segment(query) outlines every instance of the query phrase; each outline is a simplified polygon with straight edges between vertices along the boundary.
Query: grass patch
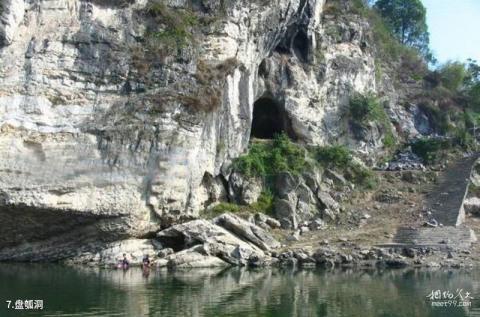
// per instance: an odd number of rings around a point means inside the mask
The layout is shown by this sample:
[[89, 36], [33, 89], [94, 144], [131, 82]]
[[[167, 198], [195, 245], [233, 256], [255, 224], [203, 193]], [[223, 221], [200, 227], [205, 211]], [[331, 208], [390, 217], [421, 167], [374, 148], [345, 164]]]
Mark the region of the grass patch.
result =
[[367, 189], [373, 189], [376, 185], [376, 179], [373, 173], [369, 169], [354, 161], [352, 154], [345, 146], [337, 145], [329, 146], [319, 147], [315, 149], [315, 157], [322, 167], [334, 169], [344, 174], [348, 180], [355, 184]]
[[272, 142], [255, 142], [250, 146], [249, 153], [234, 160], [233, 167], [238, 171], [248, 177], [256, 176], [263, 177], [272, 176], [282, 172], [289, 172], [293, 174], [298, 174], [305, 170], [308, 165], [307, 160], [307, 151], [302, 147], [294, 143], [284, 134], [280, 134], [275, 136]]
[[233, 203], [226, 202], [222, 202], [216, 205], [207, 212], [212, 216], [216, 216], [220, 214], [227, 213], [245, 213], [243, 214], [252, 213], [263, 213], [272, 216], [274, 215], [274, 200], [275, 196], [270, 190], [266, 189], [260, 195], [257, 201], [250, 205], [240, 205]]
[[449, 140], [436, 138], [432, 138], [430, 139], [421, 139], [416, 141], [411, 145], [413, 153], [421, 157], [426, 164], [431, 164], [437, 162], [439, 158], [439, 152], [451, 148], [451, 143]]
[[263, 191], [256, 202], [251, 205], [250, 206], [252, 210], [252, 211], [257, 212], [263, 213], [269, 215], [273, 215], [274, 213], [274, 195], [269, 189]]
[[236, 213], [241, 211], [246, 207], [235, 204], [226, 202], [221, 202], [215, 206], [210, 210], [212, 213], [216, 215], [229, 212], [234, 213]]
[[352, 162], [347, 168], [344, 172], [345, 175], [348, 180], [364, 189], [373, 189], [377, 187], [377, 179], [371, 170], [367, 168], [356, 162]]
[[240, 65], [239, 61], [235, 58], [229, 58], [220, 63], [212, 64], [200, 59], [197, 64], [197, 70], [195, 76], [198, 86], [193, 93], [186, 95], [180, 97], [180, 101], [188, 107], [196, 110], [211, 111], [217, 108], [221, 105], [222, 95], [222, 89], [227, 76], [232, 74], [235, 69]]
[[163, 64], [168, 57], [176, 57], [180, 56], [182, 49], [192, 45], [199, 28], [199, 20], [196, 13], [187, 9], [183, 9], [171, 8], [166, 5], [163, 0], [150, 0], [145, 8], [141, 13], [147, 27], [144, 36], [144, 40], [134, 45], [131, 49], [134, 66], [144, 73], [150, 69], [152, 64], [158, 63]]
[[146, 7], [146, 13], [153, 17], [158, 26], [162, 29], [158, 30], [151, 30], [146, 34], [150, 37], [156, 38], [160, 40], [165, 44], [174, 46], [180, 48], [188, 44], [192, 37], [193, 28], [199, 24], [198, 19], [195, 13], [189, 10], [170, 9], [162, 0], [151, 0]]
[[364, 122], [369, 121], [378, 120], [384, 117], [385, 113], [378, 100], [375, 96], [371, 94], [364, 95], [356, 93], [350, 100], [349, 107], [351, 118], [359, 122]]
[[364, 95], [356, 93], [350, 100], [349, 107], [349, 116], [351, 121], [358, 126], [363, 128], [367, 128], [369, 122], [374, 122], [378, 124], [384, 136], [383, 143], [386, 148], [393, 148], [396, 144], [392, 129], [391, 124], [383, 106], [380, 102], [377, 97], [372, 94], [368, 94]]
[[[294, 143], [284, 134], [279, 134], [270, 142], [256, 142], [251, 145], [248, 154], [243, 155], [233, 161], [233, 165], [234, 169], [247, 177], [260, 177], [264, 178], [266, 187], [270, 189], [270, 183], [277, 174], [284, 172], [288, 172], [294, 175], [298, 175], [316, 167], [334, 169], [345, 175], [348, 180], [364, 188], [372, 188], [375, 182], [375, 178], [369, 169], [354, 161], [352, 154], [346, 147], [340, 145], [319, 147], [313, 147], [307, 151], [304, 147]], [[273, 203], [273, 193], [268, 191], [262, 194], [259, 204], [253, 207], [268, 211]]]
[[330, 168], [336, 167], [337, 168], [346, 168], [350, 163], [352, 159], [352, 156], [349, 150], [344, 146], [339, 145], [330, 146], [318, 147], [316, 150], [316, 158], [319, 163], [323, 166]]

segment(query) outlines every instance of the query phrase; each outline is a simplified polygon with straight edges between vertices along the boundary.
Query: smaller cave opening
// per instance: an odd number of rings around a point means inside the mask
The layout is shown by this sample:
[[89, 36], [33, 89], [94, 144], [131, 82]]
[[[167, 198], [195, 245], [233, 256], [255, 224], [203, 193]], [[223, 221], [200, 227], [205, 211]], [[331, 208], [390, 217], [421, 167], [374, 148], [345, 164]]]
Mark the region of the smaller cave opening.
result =
[[265, 59], [260, 63], [258, 70], [258, 76], [262, 78], [264, 78], [268, 77], [269, 72], [269, 68]]
[[307, 34], [303, 31], [299, 31], [294, 38], [292, 45], [293, 51], [296, 57], [302, 62], [307, 62], [309, 58], [309, 40]]
[[290, 48], [283, 42], [279, 44], [278, 44], [275, 49], [274, 51], [278, 53], [283, 55], [287, 55], [290, 54]]
[[277, 102], [271, 98], [267, 97], [260, 97], [254, 104], [252, 125], [251, 132], [251, 138], [264, 139], [273, 139], [276, 134], [286, 133], [291, 139], [296, 139], [292, 129], [290, 119], [280, 103]]

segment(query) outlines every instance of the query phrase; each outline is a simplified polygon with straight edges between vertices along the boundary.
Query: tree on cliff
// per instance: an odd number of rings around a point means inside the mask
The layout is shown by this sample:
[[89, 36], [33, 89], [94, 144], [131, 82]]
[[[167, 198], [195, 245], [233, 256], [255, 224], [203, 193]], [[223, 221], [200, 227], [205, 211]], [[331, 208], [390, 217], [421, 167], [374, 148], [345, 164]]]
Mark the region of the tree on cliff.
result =
[[384, 19], [386, 24], [390, 29], [394, 35], [402, 44], [417, 48], [424, 53], [428, 53], [429, 36], [428, 29], [426, 22], [426, 10], [420, 0], [377, 0], [374, 7]]

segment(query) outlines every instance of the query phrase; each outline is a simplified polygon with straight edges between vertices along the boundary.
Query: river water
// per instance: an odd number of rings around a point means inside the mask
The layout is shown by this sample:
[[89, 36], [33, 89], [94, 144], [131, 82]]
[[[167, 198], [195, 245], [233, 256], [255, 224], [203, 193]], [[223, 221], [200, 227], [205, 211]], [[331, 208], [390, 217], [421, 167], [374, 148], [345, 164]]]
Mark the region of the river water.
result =
[[[388, 316], [480, 316], [480, 270], [463, 271], [457, 270], [343, 270], [327, 271], [323, 270], [261, 269], [257, 270], [235, 269], [197, 269], [185, 271], [152, 270], [147, 277], [140, 269], [116, 270], [67, 267], [56, 265], [11, 264], [0, 264], [0, 296], [1, 302], [0, 316], [171, 316]], [[432, 301], [428, 296], [439, 289], [442, 299], [432, 299], [436, 303], [443, 302], [453, 296], [466, 307], [432, 307]], [[43, 300], [43, 310], [26, 309], [22, 310], [12, 308], [17, 300]], [[9, 310], [7, 300], [12, 302]]]

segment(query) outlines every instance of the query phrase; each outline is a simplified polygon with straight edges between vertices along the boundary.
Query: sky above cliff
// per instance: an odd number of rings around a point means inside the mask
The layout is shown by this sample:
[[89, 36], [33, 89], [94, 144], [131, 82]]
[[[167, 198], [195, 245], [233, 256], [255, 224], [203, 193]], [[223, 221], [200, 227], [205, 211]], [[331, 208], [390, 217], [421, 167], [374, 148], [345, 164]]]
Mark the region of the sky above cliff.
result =
[[427, 22], [430, 33], [430, 46], [439, 62], [443, 63], [449, 60], [457, 60], [464, 61], [468, 58], [472, 58], [480, 61], [480, 0], [421, 0], [427, 9]]

